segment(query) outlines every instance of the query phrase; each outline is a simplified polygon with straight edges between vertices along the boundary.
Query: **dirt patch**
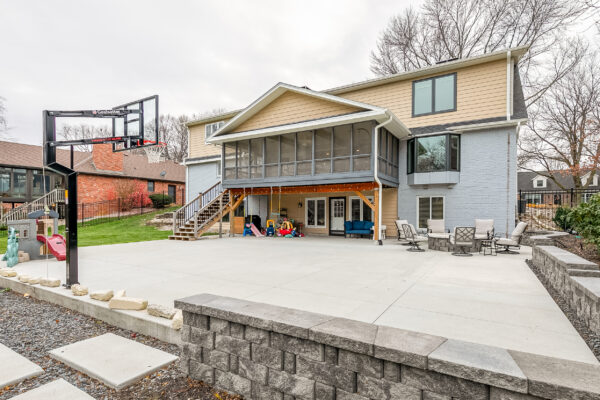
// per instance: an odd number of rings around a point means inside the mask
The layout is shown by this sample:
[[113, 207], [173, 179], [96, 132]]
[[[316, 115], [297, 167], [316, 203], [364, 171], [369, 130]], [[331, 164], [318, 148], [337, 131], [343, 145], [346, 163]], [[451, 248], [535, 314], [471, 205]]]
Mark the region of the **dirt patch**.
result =
[[600, 254], [596, 246], [587, 243], [582, 239], [575, 236], [576, 235], [566, 235], [555, 238], [554, 239], [556, 246], [578, 255], [586, 260], [600, 264]]

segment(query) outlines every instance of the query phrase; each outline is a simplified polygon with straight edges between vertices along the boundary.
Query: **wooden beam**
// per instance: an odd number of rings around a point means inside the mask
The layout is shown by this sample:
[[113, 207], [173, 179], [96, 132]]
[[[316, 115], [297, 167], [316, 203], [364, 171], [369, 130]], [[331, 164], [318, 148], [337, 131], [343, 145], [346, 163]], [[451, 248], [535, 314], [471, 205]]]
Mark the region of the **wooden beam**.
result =
[[299, 194], [322, 193], [351, 192], [373, 190], [379, 186], [374, 182], [365, 182], [363, 183], [346, 183], [323, 185], [291, 186], [271, 187], [245, 188], [235, 188], [229, 189], [231, 194], [260, 195], [271, 194], [271, 192], [274, 194]]
[[233, 195], [230, 190], [230, 203], [233, 203], [232, 204], [228, 206], [221, 211], [221, 216], [224, 214], [229, 213], [230, 232], [230, 236], [233, 236], [234, 228], [234, 212], [238, 207], [244, 199], [245, 195], [242, 193], [237, 200], [233, 201]]
[[374, 191], [374, 201], [375, 205], [374, 212], [374, 240], [379, 240], [380, 238], [379, 216], [380, 211], [382, 210], [379, 210], [379, 198], [380, 194], [378, 189]]
[[359, 191], [355, 191], [356, 194], [362, 199], [364, 203], [368, 206], [374, 211], [375, 211], [375, 205], [365, 196]]

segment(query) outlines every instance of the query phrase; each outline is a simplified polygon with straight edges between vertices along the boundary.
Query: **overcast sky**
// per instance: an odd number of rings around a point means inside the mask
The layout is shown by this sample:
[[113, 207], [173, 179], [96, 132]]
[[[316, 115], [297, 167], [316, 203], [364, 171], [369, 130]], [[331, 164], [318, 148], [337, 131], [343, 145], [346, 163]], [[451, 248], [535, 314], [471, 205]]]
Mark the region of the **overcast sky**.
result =
[[42, 144], [41, 112], [45, 109], [103, 109], [153, 94], [160, 94], [160, 113], [199, 113], [218, 108], [233, 109], [244, 107], [279, 81], [308, 86], [318, 90], [370, 78], [369, 55], [390, 16], [414, 2], [393, 0], [213, 1], [112, 1], [0, 0], [0, 95], [6, 99], [7, 117], [11, 136], [21, 143]]

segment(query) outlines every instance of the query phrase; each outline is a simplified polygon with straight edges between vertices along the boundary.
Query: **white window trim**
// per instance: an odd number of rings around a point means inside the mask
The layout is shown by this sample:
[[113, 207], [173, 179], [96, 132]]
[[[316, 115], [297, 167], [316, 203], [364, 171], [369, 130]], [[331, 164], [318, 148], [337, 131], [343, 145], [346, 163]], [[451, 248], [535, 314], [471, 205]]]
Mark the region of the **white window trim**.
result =
[[[420, 198], [428, 198], [441, 197], [443, 200], [443, 216], [445, 220], [446, 218], [446, 202], [445, 197], [446, 196], [442, 195], [430, 194], [432, 195], [416, 196], [416, 229], [427, 229], [427, 226], [423, 227], [420, 227], [419, 224], [420, 217], [419, 212], [419, 202]], [[431, 202], [430, 200], [429, 215], [428, 220], [431, 216]]]
[[[328, 217], [327, 212], [328, 214], [327, 198], [325, 197], [317, 197], [315, 198], [305, 198], [304, 204], [305, 210], [305, 227], [310, 228], [327, 228], [328, 224]], [[324, 220], [324, 225], [308, 225], [308, 201], [312, 201], [310, 200], [315, 200], [315, 223], [317, 220], [317, 214], [316, 201], [320, 200], [324, 200], [324, 208], [325, 206], [324, 215], [325, 219]]]
[[[364, 200], [358, 196], [349, 196], [348, 201], [348, 214], [347, 216], [349, 221], [352, 221], [352, 200], [357, 199], [361, 201], [360, 216], [360, 221], [364, 220], [364, 214], [363, 216], [364, 208]], [[374, 196], [364, 196], [373, 203], [374, 201]], [[372, 217], [374, 217], [374, 212], [372, 212]]]
[[[548, 178], [545, 177], [540, 175], [536, 175], [538, 176], [534, 177], [533, 182], [532, 184], [534, 189], [539, 188], [546, 188], [547, 186], [547, 182]], [[542, 182], [543, 180], [543, 185], [541, 186], [537, 186], [537, 182], [541, 180]]]
[[210, 123], [205, 125], [205, 144], [208, 144], [208, 139], [218, 130], [225, 125], [225, 121], [217, 121], [219, 122]]

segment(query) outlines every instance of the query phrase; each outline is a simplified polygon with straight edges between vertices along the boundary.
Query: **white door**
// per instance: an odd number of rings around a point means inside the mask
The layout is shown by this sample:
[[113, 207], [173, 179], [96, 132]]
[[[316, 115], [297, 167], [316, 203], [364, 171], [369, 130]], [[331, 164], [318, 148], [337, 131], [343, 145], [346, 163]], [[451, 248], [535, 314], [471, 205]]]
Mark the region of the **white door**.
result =
[[330, 231], [333, 233], [344, 233], [344, 225], [345, 217], [344, 219], [345, 209], [345, 198], [335, 198], [331, 199], [330, 206]]

